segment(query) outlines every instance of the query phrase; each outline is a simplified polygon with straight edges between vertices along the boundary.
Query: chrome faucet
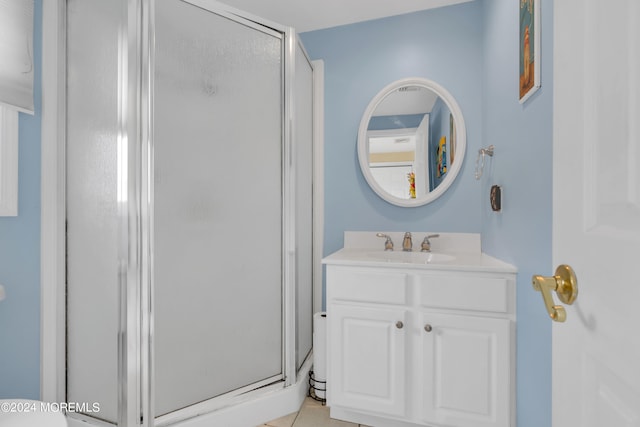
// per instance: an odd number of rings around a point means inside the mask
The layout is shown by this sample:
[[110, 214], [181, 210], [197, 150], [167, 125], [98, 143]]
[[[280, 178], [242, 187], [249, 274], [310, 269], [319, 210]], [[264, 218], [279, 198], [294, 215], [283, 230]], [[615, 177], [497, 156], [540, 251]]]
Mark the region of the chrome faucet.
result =
[[405, 232], [403, 242], [403, 251], [412, 251], [412, 240], [411, 233], [409, 232]]
[[425, 237], [421, 245], [421, 251], [424, 252], [430, 252], [431, 250], [431, 244], [430, 239], [439, 237], [439, 234], [432, 234], [434, 235], [429, 235]]
[[382, 233], [377, 233], [376, 236], [379, 237], [386, 238], [385, 245], [385, 251], [393, 251], [394, 245], [390, 237], [390, 236], [387, 235]]

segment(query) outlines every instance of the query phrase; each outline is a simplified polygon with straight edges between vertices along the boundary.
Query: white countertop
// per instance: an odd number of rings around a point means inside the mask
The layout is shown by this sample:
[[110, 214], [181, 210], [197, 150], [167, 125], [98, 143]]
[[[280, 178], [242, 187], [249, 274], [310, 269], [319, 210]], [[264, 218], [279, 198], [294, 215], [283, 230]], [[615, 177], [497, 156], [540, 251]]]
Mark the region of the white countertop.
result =
[[427, 253], [419, 251], [420, 244], [424, 235], [436, 233], [412, 232], [414, 252], [403, 252], [401, 236], [405, 233], [389, 233], [394, 241], [394, 253], [384, 251], [384, 239], [375, 237], [375, 232], [345, 232], [345, 247], [329, 255], [322, 260], [323, 265], [348, 265], [408, 269], [471, 271], [509, 273], [517, 273], [517, 267], [481, 252], [479, 235], [471, 233], [440, 233], [441, 237], [432, 239], [432, 257]]

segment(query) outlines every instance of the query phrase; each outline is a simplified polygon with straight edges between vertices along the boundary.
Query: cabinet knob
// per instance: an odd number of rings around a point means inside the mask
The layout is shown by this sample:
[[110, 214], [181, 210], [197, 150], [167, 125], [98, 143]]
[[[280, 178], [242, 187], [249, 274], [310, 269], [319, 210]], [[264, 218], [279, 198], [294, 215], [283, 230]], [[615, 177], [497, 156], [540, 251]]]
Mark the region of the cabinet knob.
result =
[[426, 324], [424, 327], [424, 330], [427, 332], [431, 332], [433, 328], [432, 327], [430, 324]]
[[398, 321], [396, 322], [396, 326], [398, 329], [402, 329], [404, 325], [402, 321]]

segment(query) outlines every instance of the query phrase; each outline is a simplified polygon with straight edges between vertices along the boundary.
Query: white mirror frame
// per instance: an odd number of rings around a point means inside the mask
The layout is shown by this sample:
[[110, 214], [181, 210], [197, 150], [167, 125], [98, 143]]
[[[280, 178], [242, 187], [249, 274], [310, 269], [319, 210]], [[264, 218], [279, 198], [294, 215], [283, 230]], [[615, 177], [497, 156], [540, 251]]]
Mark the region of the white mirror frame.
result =
[[[415, 207], [427, 204], [437, 199], [448, 189], [456, 178], [464, 162], [466, 147], [466, 127], [461, 110], [455, 99], [444, 87], [429, 79], [414, 77], [395, 81], [382, 89], [370, 102], [362, 117], [359, 128], [357, 146], [358, 156], [361, 170], [367, 182], [373, 191], [384, 200], [394, 205], [404, 207]], [[392, 195], [382, 188], [371, 173], [369, 165], [369, 151], [367, 137], [367, 132], [370, 119], [378, 106], [388, 94], [406, 86], [419, 86], [430, 90], [437, 94], [446, 104], [454, 118], [456, 133], [456, 157], [459, 161], [454, 162], [446, 176], [435, 189], [425, 196], [414, 199], [403, 199]]]

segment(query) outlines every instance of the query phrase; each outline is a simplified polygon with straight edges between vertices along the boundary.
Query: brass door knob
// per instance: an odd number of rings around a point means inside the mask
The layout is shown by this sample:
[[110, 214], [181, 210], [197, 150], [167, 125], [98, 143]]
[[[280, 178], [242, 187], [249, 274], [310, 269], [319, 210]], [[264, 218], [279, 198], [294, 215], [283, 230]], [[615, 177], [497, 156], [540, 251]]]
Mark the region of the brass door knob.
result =
[[570, 305], [574, 302], [578, 294], [578, 286], [576, 276], [572, 268], [568, 265], [559, 265], [555, 271], [555, 275], [550, 277], [534, 275], [532, 279], [533, 288], [537, 291], [541, 292], [547, 310], [551, 319], [557, 322], [564, 322], [566, 319], [566, 312], [564, 307], [560, 305], [554, 305], [554, 301], [551, 292], [555, 291], [561, 302]]

